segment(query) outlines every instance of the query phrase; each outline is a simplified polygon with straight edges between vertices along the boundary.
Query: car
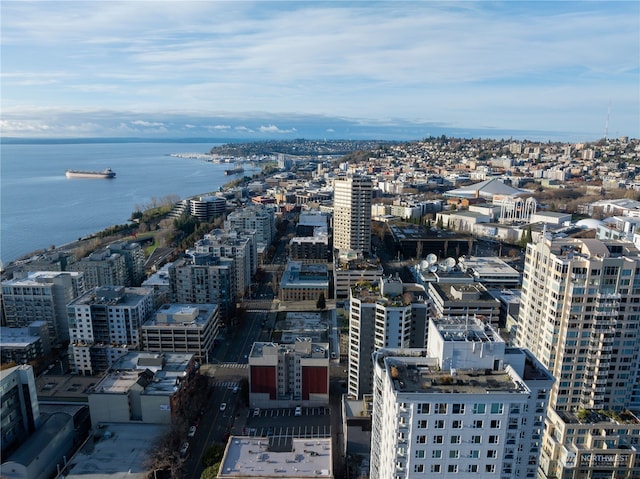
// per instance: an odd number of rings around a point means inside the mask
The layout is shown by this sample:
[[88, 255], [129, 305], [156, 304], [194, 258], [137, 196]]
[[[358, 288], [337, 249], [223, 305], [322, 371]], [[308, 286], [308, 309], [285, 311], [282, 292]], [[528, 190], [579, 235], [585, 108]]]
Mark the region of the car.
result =
[[180, 450], [179, 451], [182, 458], [186, 457], [189, 447], [189, 442], [187, 441], [185, 441], [181, 446]]
[[188, 437], [194, 437], [195, 434], [197, 429], [195, 425], [194, 425], [190, 427], [188, 431]]
[[234, 386], [232, 392], [234, 393], [232, 394], [237, 394], [239, 389], [239, 387], [238, 386]]
[[254, 417], [260, 415], [260, 408], [255, 408], [253, 414]]
[[225, 411], [227, 406], [227, 404], [226, 403], [222, 403], [220, 406], [220, 411]]
[[301, 406], [296, 406], [294, 414], [296, 416], [301, 416], [302, 414], [302, 410]]

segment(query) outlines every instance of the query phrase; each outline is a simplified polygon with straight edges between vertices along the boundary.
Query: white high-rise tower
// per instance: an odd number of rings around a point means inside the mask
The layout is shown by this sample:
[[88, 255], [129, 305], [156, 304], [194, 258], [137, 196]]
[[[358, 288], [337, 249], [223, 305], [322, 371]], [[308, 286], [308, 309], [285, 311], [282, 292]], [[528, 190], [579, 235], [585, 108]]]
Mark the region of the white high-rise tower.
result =
[[640, 421], [634, 412], [640, 403], [638, 377], [640, 334], [640, 252], [632, 243], [623, 241], [567, 238], [556, 240], [545, 239], [536, 244], [527, 245], [516, 345], [529, 349], [556, 378], [549, 402], [539, 477], [573, 479], [639, 477], [640, 469], [635, 451], [640, 441]]
[[369, 177], [353, 175], [336, 179], [334, 183], [334, 222], [333, 227], [334, 249], [342, 251], [353, 251], [368, 254], [371, 248], [371, 215], [372, 193], [372, 181]]

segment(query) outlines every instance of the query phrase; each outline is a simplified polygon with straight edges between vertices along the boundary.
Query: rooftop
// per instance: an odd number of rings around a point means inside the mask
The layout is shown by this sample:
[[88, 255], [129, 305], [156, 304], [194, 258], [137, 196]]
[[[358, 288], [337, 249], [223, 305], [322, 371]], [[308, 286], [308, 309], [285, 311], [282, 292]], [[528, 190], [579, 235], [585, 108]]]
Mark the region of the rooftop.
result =
[[281, 478], [290, 477], [301, 478], [314, 477], [333, 478], [332, 462], [331, 438], [306, 439], [274, 436], [269, 438], [257, 438], [232, 436], [228, 444], [219, 472], [219, 477], [277, 477]]

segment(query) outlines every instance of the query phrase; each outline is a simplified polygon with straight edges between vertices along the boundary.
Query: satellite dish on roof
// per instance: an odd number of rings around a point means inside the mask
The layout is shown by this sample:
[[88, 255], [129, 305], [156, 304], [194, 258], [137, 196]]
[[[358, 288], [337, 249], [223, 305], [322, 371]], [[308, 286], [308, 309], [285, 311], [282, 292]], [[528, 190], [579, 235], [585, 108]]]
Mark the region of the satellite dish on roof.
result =
[[434, 273], [438, 270], [438, 266], [434, 264], [429, 267], [429, 272]]
[[427, 255], [426, 260], [429, 264], [430, 265], [434, 265], [437, 261], [437, 257], [435, 254], [431, 253]]
[[419, 265], [419, 269], [422, 270], [427, 270], [430, 265], [428, 261], [426, 260], [422, 260]]
[[456, 265], [456, 261], [454, 258], [450, 257], [449, 257], [444, 260], [444, 265], [448, 268], [452, 268]]

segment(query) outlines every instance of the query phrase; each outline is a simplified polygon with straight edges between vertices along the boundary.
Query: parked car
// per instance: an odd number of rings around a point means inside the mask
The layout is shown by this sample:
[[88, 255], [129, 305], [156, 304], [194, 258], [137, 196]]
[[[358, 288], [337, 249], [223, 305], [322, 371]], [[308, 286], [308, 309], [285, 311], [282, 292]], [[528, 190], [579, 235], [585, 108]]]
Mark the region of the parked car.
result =
[[220, 406], [220, 411], [225, 411], [225, 410], [227, 406], [227, 404], [226, 403], [222, 403]]
[[254, 418], [255, 417], [260, 415], [260, 408], [255, 408], [253, 414]]
[[189, 442], [185, 441], [181, 446], [180, 450], [179, 451], [182, 458], [186, 457], [189, 447]]
[[188, 437], [194, 437], [195, 434], [197, 429], [195, 425], [193, 426], [191, 426], [188, 431]]
[[296, 406], [294, 414], [296, 416], [301, 416], [302, 414], [302, 410], [301, 406]]

